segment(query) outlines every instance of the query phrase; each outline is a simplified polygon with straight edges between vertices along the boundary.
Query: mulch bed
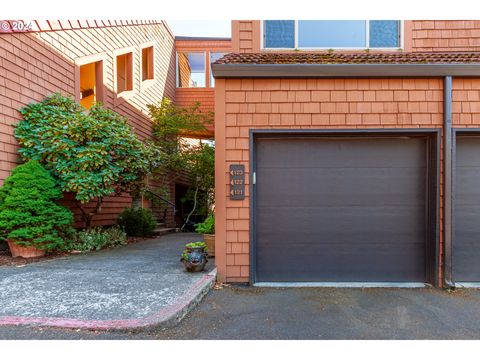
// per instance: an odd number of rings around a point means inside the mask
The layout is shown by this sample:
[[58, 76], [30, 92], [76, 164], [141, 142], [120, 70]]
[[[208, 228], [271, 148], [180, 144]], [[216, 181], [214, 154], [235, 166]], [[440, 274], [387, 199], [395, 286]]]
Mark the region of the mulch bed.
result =
[[[9, 250], [0, 250], [0, 266], [23, 266], [27, 264], [45, 261], [57, 258], [72, 256], [77, 255], [74, 253], [56, 253], [37, 258], [28, 258], [28, 259], [20, 257], [14, 258], [11, 255]], [[153, 239], [156, 237], [147, 237], [149, 238], [141, 237], [127, 237], [128, 244], [140, 242]], [[100, 250], [101, 251], [108, 250], [108, 248]]]
[[27, 259], [20, 257], [13, 258], [8, 250], [6, 251], [0, 251], [0, 266], [21, 266], [32, 263], [44, 261], [62, 257], [70, 256], [71, 254], [66, 253], [62, 253], [50, 254], [42, 257], [36, 258], [29, 258]]

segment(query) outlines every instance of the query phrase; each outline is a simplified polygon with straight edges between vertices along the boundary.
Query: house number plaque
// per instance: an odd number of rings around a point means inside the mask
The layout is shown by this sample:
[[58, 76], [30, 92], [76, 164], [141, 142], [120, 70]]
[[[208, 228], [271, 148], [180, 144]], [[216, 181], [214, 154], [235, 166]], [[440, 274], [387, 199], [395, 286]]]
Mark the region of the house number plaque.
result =
[[230, 177], [230, 200], [243, 200], [245, 197], [245, 166], [241, 164], [232, 164], [229, 169]]

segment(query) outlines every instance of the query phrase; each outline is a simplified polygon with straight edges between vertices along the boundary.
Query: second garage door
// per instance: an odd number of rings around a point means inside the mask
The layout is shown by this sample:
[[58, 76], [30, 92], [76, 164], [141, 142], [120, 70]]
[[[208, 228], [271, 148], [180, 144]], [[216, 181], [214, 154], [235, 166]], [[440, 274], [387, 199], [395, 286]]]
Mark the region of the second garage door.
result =
[[455, 230], [452, 247], [453, 264], [453, 278], [454, 282], [480, 282], [480, 172], [480, 137], [476, 136], [458, 136], [456, 143], [455, 206], [454, 218]]
[[427, 140], [421, 137], [383, 138], [333, 138], [278, 138], [256, 139], [255, 146], [256, 194], [254, 199], [255, 207], [255, 238], [254, 242], [255, 282], [424, 282], [426, 277], [427, 199]]

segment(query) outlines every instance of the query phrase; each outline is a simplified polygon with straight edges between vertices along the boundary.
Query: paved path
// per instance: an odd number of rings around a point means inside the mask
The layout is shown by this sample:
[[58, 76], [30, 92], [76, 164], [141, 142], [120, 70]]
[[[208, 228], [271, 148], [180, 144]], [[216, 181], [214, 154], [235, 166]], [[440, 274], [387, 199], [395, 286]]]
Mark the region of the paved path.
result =
[[[163, 321], [175, 319], [179, 310], [182, 317], [188, 309], [192, 300], [197, 301], [197, 296], [206, 293], [213, 279], [205, 273], [186, 273], [179, 260], [184, 244], [191, 241], [198, 241], [202, 238], [196, 234], [170, 234], [162, 237], [129, 245], [125, 247], [27, 265], [22, 267], [0, 267], [0, 324], [31, 324], [101, 329], [106, 328], [132, 328], [152, 325]], [[214, 266], [210, 263], [210, 269]]]
[[480, 290], [462, 290], [451, 293], [436, 289], [319, 289], [310, 288], [265, 289], [242, 287], [227, 287], [220, 290], [212, 290], [196, 309], [186, 316], [178, 326], [167, 330], [155, 328], [133, 333], [77, 331], [72, 330], [44, 329], [22, 327], [0, 327], [0, 339], [480, 339]]

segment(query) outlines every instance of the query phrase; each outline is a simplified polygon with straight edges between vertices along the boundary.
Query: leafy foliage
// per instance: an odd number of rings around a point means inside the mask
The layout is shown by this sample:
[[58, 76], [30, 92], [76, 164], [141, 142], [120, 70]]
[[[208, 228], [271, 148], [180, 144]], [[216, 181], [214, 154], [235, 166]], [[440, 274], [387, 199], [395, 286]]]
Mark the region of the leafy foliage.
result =
[[186, 244], [185, 247], [188, 248], [202, 248], [207, 249], [206, 243], [202, 241], [197, 241], [199, 242], [191, 242]]
[[15, 136], [21, 146], [19, 152], [24, 159], [40, 161], [58, 181], [63, 191], [74, 193], [77, 200], [84, 204], [97, 198], [97, 209], [91, 214], [81, 208], [86, 226], [90, 226], [91, 218], [100, 208], [103, 197], [129, 190], [156, 166], [161, 154], [153, 144], [144, 144], [136, 137], [134, 132], [125, 119], [113, 111], [105, 108], [99, 103], [95, 104], [88, 113], [72, 99], [57, 93], [45, 98], [42, 102], [30, 104], [19, 110], [23, 117], [15, 129]]
[[205, 134], [206, 130], [205, 125], [209, 124], [213, 122], [213, 112], [202, 112], [200, 109], [200, 103], [196, 102], [191, 107], [180, 106], [173, 104], [171, 100], [167, 98], [163, 98], [160, 104], [156, 104], [148, 105], [150, 115], [153, 120], [153, 130], [156, 140], [156, 144], [162, 151], [166, 157], [163, 164], [170, 169], [175, 170], [181, 170], [184, 165], [184, 160], [181, 153], [181, 148], [180, 137], [185, 135], [198, 134]]
[[125, 231], [127, 235], [132, 236], [147, 237], [152, 235], [155, 229], [156, 225], [156, 221], [152, 213], [149, 209], [141, 208], [126, 208], [120, 215], [118, 219], [118, 223]]
[[196, 231], [197, 233], [204, 234], [214, 234], [215, 232], [215, 219], [213, 214], [210, 214], [206, 219], [204, 222], [195, 225]]
[[213, 202], [214, 172], [214, 148], [208, 144], [188, 145], [181, 141], [183, 135], [191, 136], [200, 135], [204, 136], [206, 132], [206, 125], [213, 122], [213, 112], [202, 112], [198, 102], [189, 107], [175, 105], [165, 97], [159, 105], [149, 105], [150, 115], [153, 120], [153, 125], [156, 146], [162, 151], [163, 158], [162, 167], [158, 169], [160, 174], [170, 173], [174, 176], [163, 176], [164, 188], [169, 189], [179, 176], [183, 174], [189, 174], [192, 184], [184, 200], [193, 200], [195, 210], [206, 215], [210, 206]]
[[200, 146], [191, 148], [187, 150], [185, 155], [188, 161], [187, 168], [191, 177], [192, 185], [187, 192], [184, 200], [190, 200], [197, 204], [195, 209], [197, 213], [206, 216], [208, 215], [214, 202], [215, 168], [215, 150], [213, 146], [208, 144], [201, 144]]
[[82, 230], [76, 234], [74, 241], [70, 244], [69, 249], [83, 252], [96, 251], [109, 247], [115, 247], [127, 245], [127, 238], [125, 232], [119, 227], [115, 227], [105, 228], [97, 227], [90, 229]]
[[208, 248], [205, 242], [201, 241], [197, 241], [199, 242], [192, 242], [188, 243], [185, 245], [185, 249], [182, 253], [181, 255], [181, 259], [188, 261], [188, 255], [190, 252], [189, 248], [190, 249], [195, 248], [202, 248], [202, 250], [206, 253], [208, 253]]
[[62, 197], [62, 192], [51, 175], [36, 161], [30, 161], [22, 165], [16, 167], [0, 189], [0, 238], [13, 240], [20, 245], [28, 245], [49, 251], [54, 250], [61, 250], [65, 245], [66, 239], [72, 232], [73, 214], [66, 208], [54, 202]]

